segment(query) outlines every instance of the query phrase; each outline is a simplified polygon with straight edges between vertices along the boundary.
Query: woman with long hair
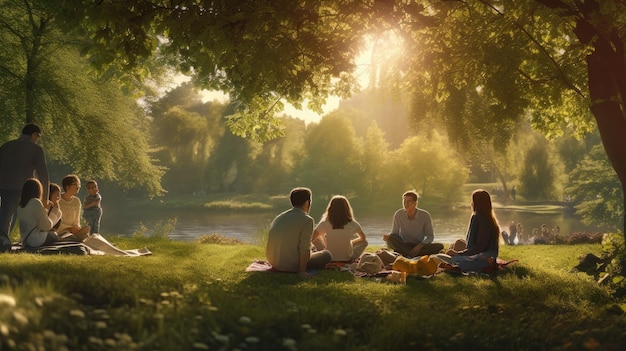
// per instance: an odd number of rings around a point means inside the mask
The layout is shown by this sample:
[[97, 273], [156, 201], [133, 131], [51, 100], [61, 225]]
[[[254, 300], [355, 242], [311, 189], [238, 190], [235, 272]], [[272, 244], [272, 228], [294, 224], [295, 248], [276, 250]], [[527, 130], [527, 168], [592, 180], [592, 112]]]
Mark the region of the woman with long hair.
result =
[[364, 251], [368, 244], [364, 233], [360, 225], [354, 218], [352, 209], [348, 200], [345, 196], [337, 195], [330, 200], [326, 210], [321, 220], [317, 225], [313, 233], [314, 244], [318, 250], [325, 249], [329, 250], [332, 254], [333, 260], [338, 261], [350, 262], [355, 260]]
[[498, 256], [499, 252], [500, 227], [492, 207], [491, 197], [487, 191], [479, 188], [472, 193], [472, 213], [467, 234], [465, 240], [457, 240], [446, 253], [451, 256], [452, 261], [461, 268], [462, 271], [480, 271], [493, 263]]
[[61, 217], [61, 212], [56, 201], [50, 201], [46, 200], [46, 205], [42, 202], [43, 188], [39, 180], [35, 178], [29, 178], [23, 184], [17, 210], [21, 240], [24, 246], [31, 247], [37, 247], [54, 243], [59, 240], [58, 235], [52, 230], [54, 225]]

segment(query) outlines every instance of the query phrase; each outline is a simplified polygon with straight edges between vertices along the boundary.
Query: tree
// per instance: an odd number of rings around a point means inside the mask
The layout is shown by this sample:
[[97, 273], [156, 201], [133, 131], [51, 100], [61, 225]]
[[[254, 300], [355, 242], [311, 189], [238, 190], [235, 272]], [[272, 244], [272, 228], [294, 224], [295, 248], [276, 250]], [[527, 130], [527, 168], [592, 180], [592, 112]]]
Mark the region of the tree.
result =
[[574, 204], [576, 211], [585, 223], [608, 226], [613, 226], [617, 224], [623, 215], [624, 209], [623, 204], [619, 200], [623, 195], [623, 191], [616, 176], [612, 170], [606, 155], [603, 151], [601, 145], [596, 145], [592, 149], [578, 165], [571, 174], [569, 183], [566, 189], [568, 196]]
[[359, 154], [355, 132], [349, 117], [343, 112], [337, 111], [323, 117], [319, 124], [308, 127], [304, 142], [306, 156], [296, 168], [296, 178], [303, 184], [308, 184], [315, 189], [316, 196], [329, 197], [338, 194], [348, 195], [361, 188], [360, 183], [361, 175], [358, 168]]
[[[99, 67], [109, 67], [114, 61], [128, 69], [141, 67], [141, 60], [156, 50], [158, 35], [164, 35], [167, 53], [176, 54], [180, 69], [197, 73], [196, 81], [206, 87], [228, 91], [243, 107], [254, 106], [249, 120], [240, 114], [235, 121], [243, 121], [252, 135], [270, 135], [277, 130], [270, 118], [283, 98], [298, 103], [309, 97], [316, 108], [330, 92], [344, 96], [356, 86], [352, 76], [354, 58], [363, 37], [372, 31], [395, 30], [402, 39], [407, 51], [404, 62], [398, 63], [402, 80], [413, 96], [416, 116], [432, 115], [443, 120], [450, 131], [462, 138], [470, 120], [481, 122], [489, 129], [502, 130], [502, 126], [529, 116], [535, 127], [552, 136], [564, 127], [575, 129], [582, 134], [593, 128], [590, 110], [595, 118], [608, 157], [624, 188], [626, 184], [626, 99], [625, 2], [616, 0], [521, 0], [419, 1], [385, 0], [358, 2], [349, 0], [317, 1], [209, 1], [181, 0], [171, 7], [159, 0], [138, 0], [131, 6], [124, 2], [105, 0], [95, 2], [62, 0], [53, 5], [71, 24], [77, 17], [92, 39], [87, 51]], [[472, 91], [477, 89], [491, 101], [492, 113], [475, 116], [464, 113]], [[497, 139], [497, 134], [484, 136]]]
[[525, 198], [531, 200], [550, 200], [555, 198], [555, 171], [549, 160], [549, 151], [548, 142], [539, 140], [537, 137], [532, 146], [527, 150], [523, 164], [522, 171], [520, 175], [520, 183], [519, 193]]
[[217, 144], [223, 136], [225, 128], [221, 118], [225, 107], [221, 104], [212, 102], [203, 103], [197, 89], [190, 84], [184, 84], [174, 89], [150, 106], [152, 111], [151, 140], [154, 144], [160, 146], [155, 156], [167, 169], [164, 175], [163, 183], [166, 188], [177, 192], [188, 193], [206, 191], [209, 187], [205, 173], [209, 166], [209, 159], [212, 155]]
[[389, 143], [385, 140], [385, 136], [383, 132], [378, 126], [376, 122], [372, 122], [368, 128], [362, 144], [360, 166], [362, 183], [363, 183], [366, 199], [380, 199], [389, 195], [383, 191], [385, 175], [389, 172], [388, 160], [389, 154]]
[[99, 80], [89, 73], [90, 69], [87, 63], [79, 54], [77, 47], [81, 37], [69, 32], [65, 33], [60, 30], [54, 14], [41, 5], [47, 1], [11, 0], [1, 0], [0, 5], [0, 32], [3, 48], [0, 54], [0, 95], [3, 107], [0, 116], [3, 141], [16, 135], [25, 123], [35, 122], [41, 125], [44, 131], [43, 143], [48, 160], [70, 165], [73, 171], [82, 177], [111, 180], [125, 189], [140, 187], [153, 196], [164, 192], [159, 182], [163, 170], [153, 163], [146, 137], [147, 129], [145, 115], [132, 97], [124, 95], [114, 81]]
[[459, 158], [457, 153], [450, 145], [446, 137], [434, 132], [431, 137], [417, 136], [406, 139], [400, 147], [391, 153], [388, 165], [389, 173], [386, 184], [389, 193], [402, 193], [409, 189], [415, 189], [423, 196], [434, 202], [438, 202], [442, 204], [451, 205], [462, 196], [462, 187], [467, 178], [467, 172], [463, 160]]

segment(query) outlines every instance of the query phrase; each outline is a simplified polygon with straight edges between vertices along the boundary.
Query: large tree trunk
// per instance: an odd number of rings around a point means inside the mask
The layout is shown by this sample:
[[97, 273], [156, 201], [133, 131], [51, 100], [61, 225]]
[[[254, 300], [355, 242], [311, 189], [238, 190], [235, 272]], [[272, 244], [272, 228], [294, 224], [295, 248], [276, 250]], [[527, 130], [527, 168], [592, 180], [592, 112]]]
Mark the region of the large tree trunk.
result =
[[[626, 116], [623, 103], [626, 99], [626, 59], [623, 42], [616, 31], [608, 33], [596, 29], [584, 17], [578, 21], [575, 33], [583, 44], [591, 44], [594, 48], [593, 52], [587, 56], [588, 74], [588, 83], [590, 94], [591, 110], [597, 122], [598, 127], [607, 156], [616, 172], [624, 190], [626, 185]], [[623, 217], [622, 232], [626, 226], [626, 217]], [[626, 209], [626, 194], [622, 201]], [[591, 14], [587, 12], [586, 17]]]

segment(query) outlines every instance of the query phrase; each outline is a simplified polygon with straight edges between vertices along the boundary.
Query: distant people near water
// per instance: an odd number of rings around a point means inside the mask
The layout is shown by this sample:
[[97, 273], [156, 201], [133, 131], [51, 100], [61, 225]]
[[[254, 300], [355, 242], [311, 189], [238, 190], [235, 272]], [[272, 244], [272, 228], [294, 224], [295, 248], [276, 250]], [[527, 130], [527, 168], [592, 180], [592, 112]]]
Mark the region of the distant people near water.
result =
[[516, 201], [516, 191], [515, 186], [512, 186], [512, 187], [510, 191], [511, 197], [513, 201]]
[[516, 240], [517, 234], [517, 226], [515, 222], [516, 221], [511, 221], [508, 230], [509, 228], [509, 230], [508, 234], [506, 231], [502, 231], [502, 236], [505, 243], [505, 244], [510, 245], [514, 245]]
[[517, 230], [517, 238], [514, 243], [517, 244], [523, 244], [526, 240], [525, 238], [526, 234], [524, 233], [524, 229], [522, 223], [520, 222], [518, 222], [516, 226]]
[[532, 229], [532, 234], [530, 238], [524, 243], [529, 245], [536, 244], [536, 240], [540, 239], [540, 235], [539, 228], [536, 227]]
[[90, 180], [86, 182], [87, 195], [84, 197], [83, 208], [83, 216], [91, 230], [92, 233], [100, 233], [100, 224], [102, 215], [102, 211], [101, 202], [102, 198], [99, 191], [98, 183], [94, 180]]
[[368, 245], [365, 235], [360, 225], [354, 218], [353, 211], [348, 199], [345, 196], [337, 195], [330, 200], [326, 210], [321, 219], [314, 230], [313, 237], [316, 238], [313, 242], [317, 250], [328, 249], [331, 253], [334, 261], [352, 262], [361, 255]]
[[560, 235], [560, 228], [557, 224], [551, 231], [551, 235], [554, 240]]
[[464, 272], [478, 272], [494, 263], [499, 253], [499, 242], [500, 228], [492, 206], [491, 198], [488, 192], [482, 189], [478, 189], [473, 192], [471, 198], [471, 203], [472, 213], [467, 233], [465, 240], [461, 239], [452, 244], [450, 248], [446, 253], [451, 256], [452, 261]]
[[537, 234], [534, 237], [534, 244], [546, 244], [550, 243], [550, 231], [547, 226], [546, 224], [542, 224], [538, 230]]
[[400, 254], [409, 258], [438, 253], [443, 250], [443, 244], [439, 243], [434, 243], [434, 233], [431, 216], [428, 212], [417, 207], [419, 196], [417, 191], [408, 191], [403, 194], [403, 208], [398, 210], [394, 213], [391, 233], [383, 235], [383, 239], [391, 249]]
[[333, 260], [331, 252], [325, 249], [320, 251], [311, 252], [312, 242], [318, 238], [313, 236], [314, 226], [314, 220], [309, 214], [311, 206], [312, 194], [310, 189], [302, 187], [291, 189], [290, 198], [292, 208], [277, 215], [272, 222], [269, 230], [266, 249], [266, 258], [273, 268], [279, 271], [297, 273], [302, 277], [309, 277], [308, 269], [316, 269], [323, 268]]

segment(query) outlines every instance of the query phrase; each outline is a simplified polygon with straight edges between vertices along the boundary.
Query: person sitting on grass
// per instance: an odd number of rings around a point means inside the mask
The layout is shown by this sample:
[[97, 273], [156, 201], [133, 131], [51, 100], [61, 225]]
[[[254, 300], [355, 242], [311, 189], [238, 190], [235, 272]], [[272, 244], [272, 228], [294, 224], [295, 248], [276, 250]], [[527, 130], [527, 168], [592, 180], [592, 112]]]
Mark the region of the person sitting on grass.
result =
[[270, 225], [266, 248], [266, 258], [275, 270], [286, 272], [297, 272], [300, 277], [308, 277], [307, 269], [318, 269], [323, 268], [332, 261], [332, 255], [330, 251], [326, 250], [311, 252], [312, 240], [317, 239], [313, 237], [314, 219], [309, 215], [312, 193], [309, 188], [297, 187], [290, 192], [290, 201], [293, 207], [277, 215]]
[[383, 236], [383, 240], [386, 241], [388, 246], [396, 252], [408, 258], [439, 253], [443, 248], [443, 244], [437, 243], [433, 243], [434, 238], [434, 234], [431, 216], [427, 211], [417, 208], [419, 195], [414, 191], [408, 191], [403, 194], [403, 208], [396, 211], [393, 218], [393, 223], [391, 233]]
[[82, 204], [80, 199], [75, 196], [78, 192], [81, 186], [80, 179], [74, 174], [66, 175], [62, 180], [61, 185], [63, 189], [63, 193], [59, 202], [60, 209], [63, 213], [59, 227], [58, 232], [61, 235], [68, 232], [72, 234], [82, 241], [88, 238], [90, 230], [90, 226], [81, 226], [80, 221], [82, 209]]
[[337, 195], [330, 200], [325, 213], [320, 221], [315, 228], [313, 237], [317, 238], [313, 243], [317, 250], [328, 249], [331, 253], [334, 261], [351, 262], [360, 256], [368, 245], [365, 235], [359, 223], [353, 218], [353, 211], [349, 202], [345, 196]]
[[472, 212], [466, 238], [457, 240], [446, 253], [450, 256], [453, 264], [458, 266], [464, 272], [479, 272], [483, 269], [494, 263], [499, 253], [500, 228], [496, 217], [493, 211], [491, 199], [489, 193], [479, 188], [472, 193], [471, 201]]
[[18, 205], [17, 214], [19, 222], [20, 238], [24, 246], [34, 248], [55, 243], [60, 240], [59, 236], [52, 230], [54, 225], [61, 217], [62, 213], [59, 208], [58, 203], [54, 200], [51, 201], [45, 200], [45, 206], [42, 198], [43, 192], [43, 188], [41, 182], [35, 178], [29, 178], [25, 182], [22, 188]]

